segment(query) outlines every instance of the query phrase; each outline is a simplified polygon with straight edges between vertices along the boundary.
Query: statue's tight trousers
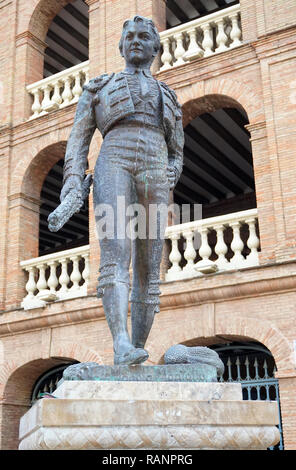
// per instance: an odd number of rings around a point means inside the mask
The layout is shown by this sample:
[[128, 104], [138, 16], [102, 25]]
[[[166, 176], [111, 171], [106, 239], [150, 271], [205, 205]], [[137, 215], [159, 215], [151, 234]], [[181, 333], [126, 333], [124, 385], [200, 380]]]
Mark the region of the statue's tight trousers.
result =
[[[135, 347], [143, 348], [153, 322], [154, 312], [158, 311], [159, 299], [159, 283], [160, 265], [167, 214], [166, 209], [169, 196], [169, 186], [167, 176], [168, 155], [164, 134], [158, 129], [123, 123], [110, 130], [104, 139], [95, 169], [94, 182], [94, 205], [97, 229], [100, 240], [101, 254], [98, 297], [103, 297], [103, 303], [106, 316], [114, 341], [114, 348], [116, 353], [116, 345], [122, 341], [129, 341], [127, 330], [127, 315], [130, 277], [129, 270], [132, 252], [133, 278], [131, 300], [132, 328], [132, 341]], [[136, 215], [138, 219], [138, 237], [132, 241], [128, 231], [129, 222], [134, 227]], [[140, 206], [130, 206], [136, 203]]]

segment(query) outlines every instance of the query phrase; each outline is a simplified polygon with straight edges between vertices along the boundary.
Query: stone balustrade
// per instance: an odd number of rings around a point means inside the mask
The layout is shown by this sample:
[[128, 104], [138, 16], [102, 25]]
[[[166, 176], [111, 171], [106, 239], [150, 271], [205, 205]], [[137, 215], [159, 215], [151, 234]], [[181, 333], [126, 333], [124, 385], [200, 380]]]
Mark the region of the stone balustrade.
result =
[[257, 233], [257, 209], [253, 209], [244, 211], [178, 225], [168, 227], [166, 231], [166, 238], [171, 240], [171, 249], [169, 257], [171, 265], [165, 277], [166, 281], [172, 281], [191, 278], [214, 272], [244, 268], [259, 265], [258, 252], [260, 242]]
[[[169, 257], [171, 265], [165, 276], [165, 281], [173, 281], [197, 277], [205, 274], [249, 267], [259, 265], [258, 252], [260, 243], [257, 233], [257, 209], [244, 211], [167, 227], [166, 232], [166, 238], [171, 241], [171, 249]], [[20, 262], [21, 266], [28, 274], [28, 279], [26, 285], [27, 294], [21, 305], [25, 309], [43, 307], [49, 302], [74, 298], [87, 295], [87, 286], [89, 275], [89, 245], [63, 251]]]
[[233, 6], [181, 25], [162, 32], [160, 34], [161, 42], [163, 50], [161, 57], [161, 66], [160, 71], [168, 70], [173, 67], [181, 65], [189, 61], [199, 57], [208, 57], [212, 55], [232, 49], [242, 44], [241, 38], [242, 34], [240, 22], [240, 5]]
[[20, 262], [21, 267], [28, 273], [28, 280], [26, 284], [26, 288], [27, 294], [21, 305], [25, 310], [35, 308], [43, 307], [49, 302], [74, 298], [87, 295], [87, 287], [89, 275], [89, 245], [59, 252]]
[[62, 108], [77, 102], [82, 92], [82, 86], [89, 81], [89, 61], [86, 61], [32, 84], [26, 87], [27, 91], [33, 96], [34, 100], [32, 106], [32, 114], [30, 120], [46, 114], [51, 111]]

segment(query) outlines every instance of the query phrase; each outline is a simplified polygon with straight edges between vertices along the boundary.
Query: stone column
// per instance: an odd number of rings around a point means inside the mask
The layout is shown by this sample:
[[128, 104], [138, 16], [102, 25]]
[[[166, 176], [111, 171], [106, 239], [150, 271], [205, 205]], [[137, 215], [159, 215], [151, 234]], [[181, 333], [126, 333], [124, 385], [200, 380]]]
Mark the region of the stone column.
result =
[[8, 235], [9, 243], [7, 255], [6, 274], [6, 308], [18, 308], [25, 294], [25, 274], [20, 265], [20, 261], [27, 259], [33, 258], [38, 256], [39, 225], [39, 214], [40, 200], [29, 197], [22, 193], [11, 194], [8, 199], [9, 216], [8, 225]]
[[[277, 222], [275, 218], [274, 208], [273, 187], [270, 168], [268, 142], [265, 122], [254, 123], [246, 126], [251, 135], [250, 141], [252, 149], [254, 174], [258, 215], [260, 243], [261, 249], [259, 256], [260, 264], [271, 263], [275, 258], [275, 250], [277, 241], [276, 232]], [[271, 226], [274, 228], [272, 231]]]
[[8, 244], [7, 229], [8, 231], [8, 203], [7, 199], [10, 173], [10, 158], [11, 154], [10, 150], [11, 136], [11, 130], [7, 127], [2, 133], [0, 137], [0, 172], [1, 176], [0, 193], [0, 251], [1, 255], [0, 262], [0, 309], [4, 309], [6, 286], [6, 263]]
[[16, 63], [19, 64], [15, 69], [14, 91], [13, 100], [13, 124], [16, 125], [26, 121], [30, 116], [33, 99], [26, 90], [26, 86], [30, 84], [38, 81], [43, 78], [44, 57], [44, 52], [47, 44], [28, 31], [19, 34], [16, 38]]

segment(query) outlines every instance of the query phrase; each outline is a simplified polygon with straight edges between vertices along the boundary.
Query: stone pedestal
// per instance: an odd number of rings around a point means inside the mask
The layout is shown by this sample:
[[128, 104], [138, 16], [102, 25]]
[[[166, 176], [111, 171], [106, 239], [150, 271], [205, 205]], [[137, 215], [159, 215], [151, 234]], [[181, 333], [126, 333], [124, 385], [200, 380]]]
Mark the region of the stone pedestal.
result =
[[137, 382], [97, 381], [64, 381], [54, 393], [57, 399], [47, 398], [41, 399], [22, 417], [20, 425], [20, 450], [41, 450], [150, 449], [171, 449], [178, 450], [191, 449], [266, 449], [279, 441], [277, 403], [271, 402], [242, 400], [241, 385], [236, 383]]

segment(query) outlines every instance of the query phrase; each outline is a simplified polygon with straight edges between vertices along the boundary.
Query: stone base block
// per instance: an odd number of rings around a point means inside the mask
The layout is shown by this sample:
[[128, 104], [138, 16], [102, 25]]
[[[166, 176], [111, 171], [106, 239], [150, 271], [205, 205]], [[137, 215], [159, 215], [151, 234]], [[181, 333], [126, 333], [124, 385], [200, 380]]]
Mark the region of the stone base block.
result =
[[20, 427], [20, 450], [61, 450], [132, 449], [180, 449], [266, 449], [279, 441], [277, 402], [245, 401], [241, 399], [241, 384], [206, 383], [140, 382], [135, 383], [125, 382], [65, 381], [55, 392], [56, 399], [41, 399], [22, 417]]

